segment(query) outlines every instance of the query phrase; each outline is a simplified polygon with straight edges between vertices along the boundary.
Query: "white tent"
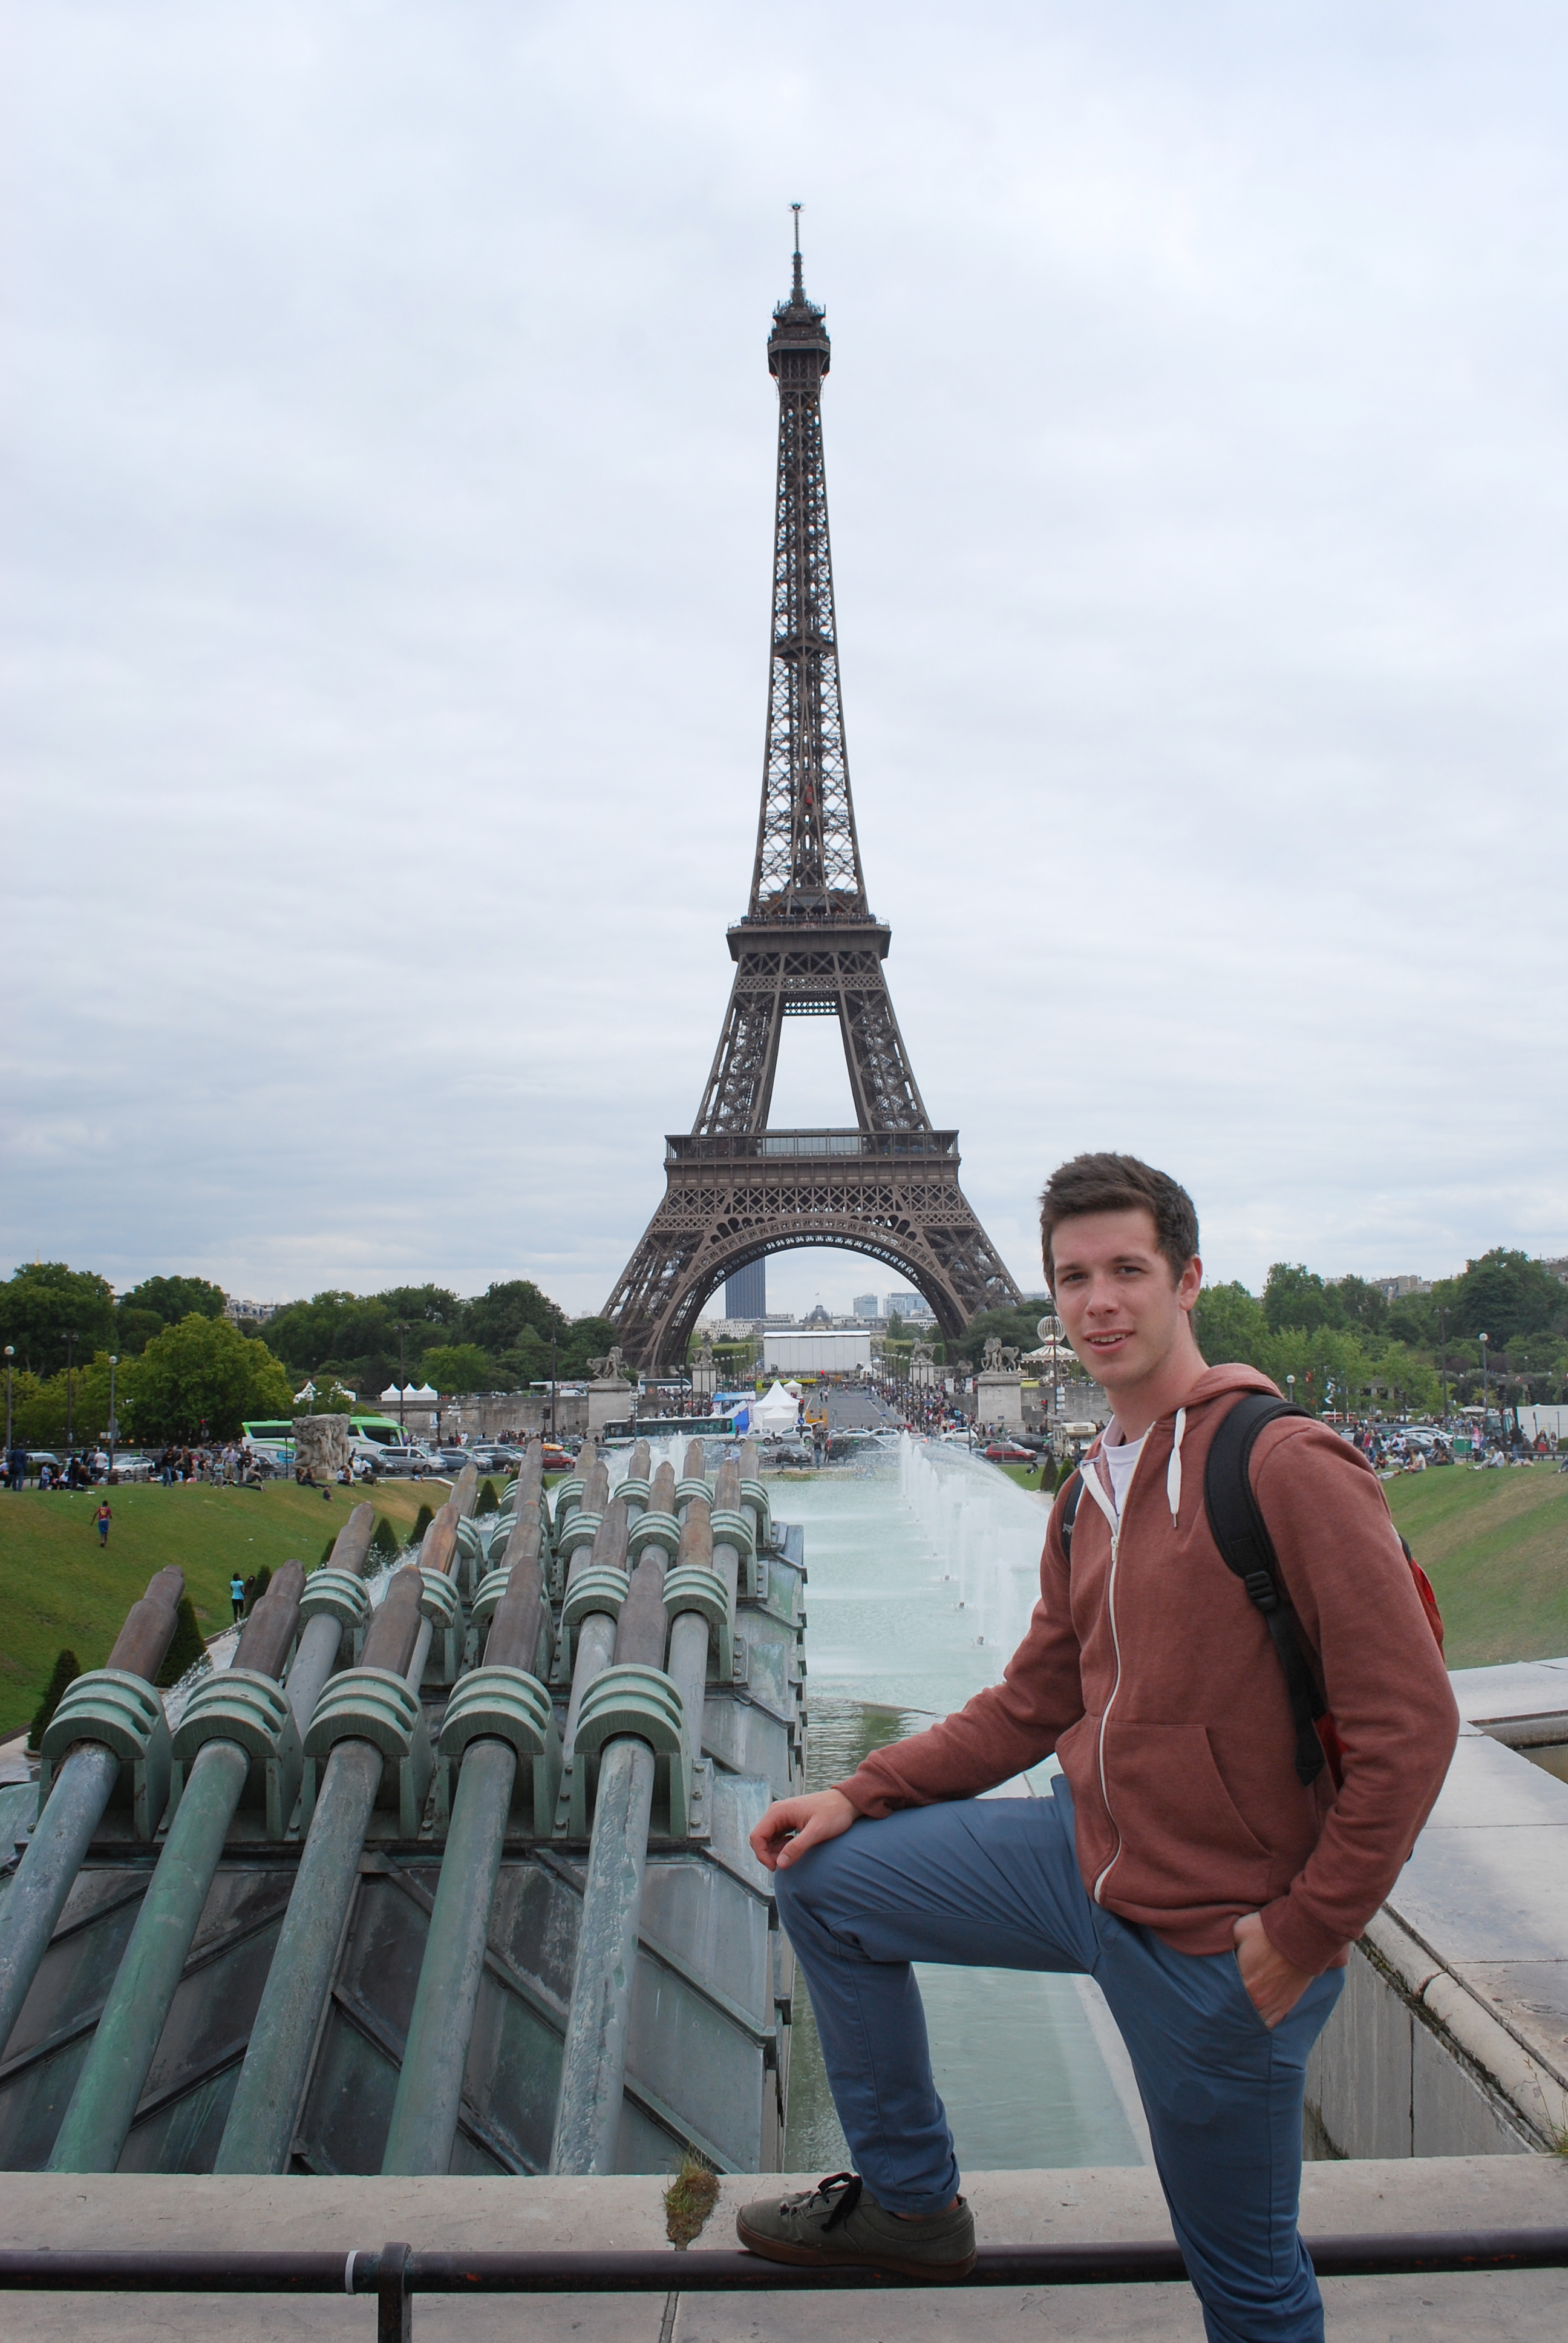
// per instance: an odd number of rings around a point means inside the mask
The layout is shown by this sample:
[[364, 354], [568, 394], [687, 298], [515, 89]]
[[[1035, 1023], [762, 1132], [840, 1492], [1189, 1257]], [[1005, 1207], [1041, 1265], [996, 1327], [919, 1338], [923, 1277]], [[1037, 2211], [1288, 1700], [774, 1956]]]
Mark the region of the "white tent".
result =
[[768, 1393], [751, 1409], [751, 1420], [756, 1428], [769, 1434], [779, 1434], [794, 1430], [798, 1420], [798, 1403], [776, 1379]]

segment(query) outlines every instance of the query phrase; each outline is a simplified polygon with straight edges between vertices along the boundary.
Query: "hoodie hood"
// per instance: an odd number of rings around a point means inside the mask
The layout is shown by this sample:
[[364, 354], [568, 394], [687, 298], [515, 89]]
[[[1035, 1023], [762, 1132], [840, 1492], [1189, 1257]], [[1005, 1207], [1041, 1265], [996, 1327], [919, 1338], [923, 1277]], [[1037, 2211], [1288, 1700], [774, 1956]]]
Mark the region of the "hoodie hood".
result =
[[[1166, 1499], [1173, 1529], [1179, 1521], [1182, 1485], [1182, 1448], [1190, 1413], [1211, 1401], [1252, 1391], [1281, 1397], [1276, 1386], [1257, 1369], [1233, 1363], [1208, 1368], [1191, 1387], [1171, 1417], [1158, 1417], [1150, 1431], [1165, 1422], [1173, 1423], [1172, 1445], [1166, 1470]], [[1086, 1451], [1083, 1463], [1091, 1465], [1107, 1498], [1110, 1493], [1109, 1476], [1100, 1460], [1107, 1432], [1119, 1423], [1115, 1414]]]

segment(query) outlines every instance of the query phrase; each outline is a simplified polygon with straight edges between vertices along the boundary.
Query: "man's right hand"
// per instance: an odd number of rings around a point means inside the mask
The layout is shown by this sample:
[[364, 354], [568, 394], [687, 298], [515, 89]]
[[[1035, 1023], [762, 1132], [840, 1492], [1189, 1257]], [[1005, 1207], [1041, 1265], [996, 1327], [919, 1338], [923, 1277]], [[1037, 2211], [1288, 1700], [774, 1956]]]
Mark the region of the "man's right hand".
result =
[[773, 1802], [750, 1835], [749, 1845], [759, 1862], [769, 1871], [788, 1867], [813, 1845], [840, 1835], [859, 1817], [855, 1807], [838, 1789], [828, 1789]]

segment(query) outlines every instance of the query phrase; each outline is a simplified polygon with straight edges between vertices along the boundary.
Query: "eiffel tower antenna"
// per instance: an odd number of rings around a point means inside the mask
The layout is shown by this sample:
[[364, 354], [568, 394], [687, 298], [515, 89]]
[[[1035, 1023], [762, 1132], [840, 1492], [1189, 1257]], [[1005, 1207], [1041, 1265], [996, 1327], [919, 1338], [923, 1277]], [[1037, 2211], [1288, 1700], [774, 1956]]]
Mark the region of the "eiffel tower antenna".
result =
[[[959, 1187], [958, 1132], [933, 1129], [910, 1067], [883, 971], [891, 932], [869, 910], [856, 829], [841, 709], [820, 406], [831, 351], [821, 308], [805, 297], [797, 203], [791, 295], [776, 307], [767, 347], [779, 412], [768, 721], [759, 821], [748, 910], [727, 937], [736, 972], [722, 1032], [691, 1132], [667, 1139], [667, 1193], [605, 1306], [628, 1359], [640, 1367], [680, 1361], [702, 1305], [725, 1278], [770, 1252], [826, 1245], [862, 1252], [900, 1272], [924, 1295], [950, 1342], [978, 1311], [1019, 1303], [1020, 1292]], [[773, 1131], [768, 1124], [783, 1020], [802, 1015], [838, 1019], [857, 1121], [840, 1130]]]

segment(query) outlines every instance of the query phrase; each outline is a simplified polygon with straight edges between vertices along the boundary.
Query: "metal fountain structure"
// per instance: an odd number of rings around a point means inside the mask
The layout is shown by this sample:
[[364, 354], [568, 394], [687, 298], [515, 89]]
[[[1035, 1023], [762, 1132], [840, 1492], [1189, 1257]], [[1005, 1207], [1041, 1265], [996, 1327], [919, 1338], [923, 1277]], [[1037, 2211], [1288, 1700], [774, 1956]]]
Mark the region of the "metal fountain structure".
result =
[[467, 1468], [409, 1562], [371, 1584], [373, 1507], [358, 1504], [320, 1568], [286, 1564], [244, 1626], [231, 1665], [203, 1674], [172, 1725], [155, 1680], [174, 1633], [182, 1575], [163, 1570], [132, 1610], [106, 1664], [73, 1684], [44, 1735], [40, 1783], [0, 1791], [0, 2169], [518, 2175], [661, 2171], [692, 2149], [720, 2171], [779, 2167], [789, 2048], [790, 1956], [747, 1834], [766, 1803], [800, 1782], [805, 1724], [801, 1533], [775, 1526], [752, 1445], [715, 1458], [694, 1438], [679, 1476], [639, 1442], [618, 1486], [591, 1443], [548, 1502], [537, 1443], [490, 1515], [477, 1515], [477, 1476]]
[[[958, 1131], [933, 1128], [910, 1067], [884, 973], [891, 930], [869, 910], [855, 823], [841, 709], [820, 406], [831, 351], [821, 308], [805, 297], [797, 212], [792, 293], [776, 308], [767, 352], [779, 408], [769, 714], [760, 815], [749, 909], [727, 936], [735, 973], [721, 1037], [691, 1132], [666, 1137], [666, 1193], [604, 1307], [628, 1360], [643, 1369], [682, 1359], [703, 1302], [729, 1275], [771, 1252], [824, 1244], [864, 1253], [891, 1267], [924, 1295], [950, 1341], [979, 1311], [1020, 1303], [1020, 1292], [960, 1189]], [[857, 1118], [853, 1128], [811, 1131], [768, 1128], [783, 1020], [804, 1016], [838, 1018]]]

